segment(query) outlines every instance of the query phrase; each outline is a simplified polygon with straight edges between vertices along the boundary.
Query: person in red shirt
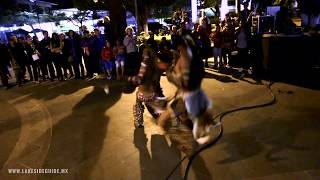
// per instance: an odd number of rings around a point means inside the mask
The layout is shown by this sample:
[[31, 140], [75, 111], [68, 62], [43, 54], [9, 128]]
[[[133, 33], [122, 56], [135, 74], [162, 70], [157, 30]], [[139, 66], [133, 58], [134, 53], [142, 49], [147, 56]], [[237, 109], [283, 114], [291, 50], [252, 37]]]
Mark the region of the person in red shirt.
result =
[[212, 68], [217, 69], [219, 67], [218, 60], [219, 58], [220, 65], [222, 65], [221, 54], [221, 50], [223, 43], [223, 39], [221, 29], [219, 24], [216, 25], [216, 30], [211, 33], [210, 36], [211, 41], [213, 45], [213, 49], [214, 63], [214, 67]]
[[113, 55], [113, 50], [109, 41], [105, 41], [105, 45], [102, 50], [101, 53], [101, 59], [102, 57], [101, 64], [102, 69], [107, 75], [107, 79], [111, 79], [112, 78], [111, 74], [113, 66], [113, 61], [112, 63]]

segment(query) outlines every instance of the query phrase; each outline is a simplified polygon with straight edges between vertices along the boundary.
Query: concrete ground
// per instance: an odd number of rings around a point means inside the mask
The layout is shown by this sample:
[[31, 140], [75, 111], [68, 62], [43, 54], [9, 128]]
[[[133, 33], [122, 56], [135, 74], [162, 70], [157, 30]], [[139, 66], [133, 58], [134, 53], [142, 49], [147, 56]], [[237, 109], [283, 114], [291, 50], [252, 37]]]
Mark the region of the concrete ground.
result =
[[[123, 82], [100, 80], [95, 80], [88, 82], [84, 80], [72, 80], [64, 82], [46, 82], [39, 84], [29, 83], [21, 88], [15, 87], [8, 90], [0, 89], [0, 169], [0, 180], [27, 180], [31, 179], [48, 180], [66, 180], [141, 179], [146, 180], [165, 179], [172, 169], [185, 154], [171, 140], [160, 128], [156, 126], [150, 114], [145, 112], [145, 128], [135, 129], [133, 125], [132, 107], [135, 101], [135, 93], [126, 88]], [[242, 179], [257, 180], [281, 180], [285, 179], [310, 180], [320, 179], [320, 108], [320, 95], [319, 90], [283, 83], [275, 83], [271, 88], [277, 99], [276, 104], [268, 107], [236, 112], [225, 116], [223, 123], [225, 130], [224, 135], [216, 145], [202, 152], [194, 161], [189, 173], [189, 179], [205, 180], [209, 179], [234, 180]], [[213, 102], [212, 114], [217, 114], [223, 111], [238, 107], [259, 104], [270, 100], [271, 96], [266, 88], [267, 81], [256, 81], [246, 77], [241, 79], [235, 74], [228, 75], [209, 70], [203, 82], [203, 88]], [[8, 168], [61, 168], [68, 169], [68, 174], [8, 174]], [[169, 97], [173, 96], [175, 88], [163, 77], [161, 83], [165, 93]], [[169, 179], [181, 179], [186, 167], [185, 161]], [[190, 132], [175, 134], [181, 142], [190, 140]]]

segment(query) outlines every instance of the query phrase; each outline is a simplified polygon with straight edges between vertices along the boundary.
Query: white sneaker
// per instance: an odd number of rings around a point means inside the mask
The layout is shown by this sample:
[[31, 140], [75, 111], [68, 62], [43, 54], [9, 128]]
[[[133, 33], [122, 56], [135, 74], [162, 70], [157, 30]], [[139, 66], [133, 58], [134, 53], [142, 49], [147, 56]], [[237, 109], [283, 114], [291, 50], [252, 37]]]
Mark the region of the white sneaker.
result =
[[196, 139], [196, 140], [199, 145], [203, 145], [208, 143], [214, 139], [214, 137], [217, 137], [219, 132], [219, 127], [220, 129], [221, 123], [219, 122], [213, 125], [211, 125], [206, 128], [206, 133], [207, 135]]

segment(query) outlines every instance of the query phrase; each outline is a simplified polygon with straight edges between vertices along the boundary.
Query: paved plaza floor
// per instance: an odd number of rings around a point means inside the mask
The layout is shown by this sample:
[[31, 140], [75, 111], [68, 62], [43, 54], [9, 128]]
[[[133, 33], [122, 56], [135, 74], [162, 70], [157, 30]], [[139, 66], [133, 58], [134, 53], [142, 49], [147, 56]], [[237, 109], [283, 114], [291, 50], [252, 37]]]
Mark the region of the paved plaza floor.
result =
[[[52, 180], [128, 180], [163, 180], [185, 154], [171, 140], [156, 124], [148, 112], [144, 112], [145, 128], [134, 129], [132, 111], [136, 93], [128, 91], [123, 82], [112, 80], [71, 80], [63, 82], [46, 82], [39, 84], [29, 83], [22, 87], [14, 87], [8, 90], [0, 89], [0, 180], [7, 180]], [[277, 82], [271, 88], [277, 99], [276, 103], [271, 106], [232, 113], [226, 116], [223, 120], [225, 132], [219, 142], [196, 157], [189, 172], [189, 179], [196, 180], [238, 180], [242, 179], [257, 180], [282, 180], [286, 179], [295, 180], [320, 180], [320, 95], [319, 90], [292, 84]], [[269, 101], [271, 97], [266, 87], [267, 81], [256, 81], [249, 77], [238, 78], [238, 76], [223, 74], [208, 69], [206, 77], [203, 82], [203, 88], [213, 102], [212, 113], [216, 114], [233, 108], [258, 104]], [[68, 174], [8, 174], [10, 168], [53, 168], [68, 169]], [[176, 88], [163, 77], [161, 81], [165, 95], [169, 97], [173, 96]], [[185, 161], [169, 179], [181, 179], [186, 167]]]

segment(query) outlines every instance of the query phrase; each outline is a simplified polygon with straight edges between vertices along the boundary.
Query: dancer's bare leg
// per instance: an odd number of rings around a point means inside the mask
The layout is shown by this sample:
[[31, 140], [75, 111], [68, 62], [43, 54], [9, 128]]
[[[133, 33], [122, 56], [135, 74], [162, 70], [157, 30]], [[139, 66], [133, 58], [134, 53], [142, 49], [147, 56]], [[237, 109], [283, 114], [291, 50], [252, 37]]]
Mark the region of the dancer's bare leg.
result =
[[170, 109], [167, 109], [169, 110], [163, 112], [158, 119], [158, 125], [164, 129], [167, 129], [169, 123], [174, 112]]

